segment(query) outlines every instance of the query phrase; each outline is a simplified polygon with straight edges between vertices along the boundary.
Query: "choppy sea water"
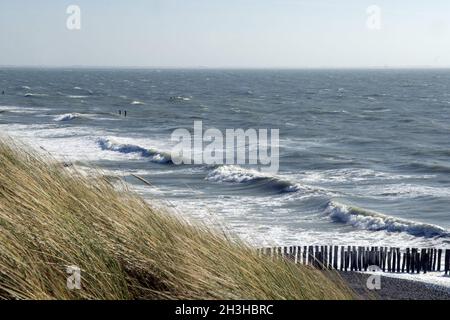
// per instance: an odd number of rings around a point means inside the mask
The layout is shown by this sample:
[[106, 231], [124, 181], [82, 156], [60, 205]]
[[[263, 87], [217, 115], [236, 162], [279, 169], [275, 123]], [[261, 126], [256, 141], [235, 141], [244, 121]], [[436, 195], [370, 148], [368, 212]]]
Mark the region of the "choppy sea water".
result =
[[[314, 244], [410, 246], [446, 246], [450, 239], [450, 70], [304, 70], [280, 71], [212, 70], [0, 69], [0, 76], [0, 112], [0, 130], [41, 150], [46, 150], [59, 159], [72, 162], [84, 168], [99, 167], [109, 174], [121, 176], [148, 200], [160, 199], [174, 207], [176, 212], [186, 218], [224, 227], [255, 245], [299, 245]], [[217, 166], [197, 165], [173, 165], [169, 156], [172, 145], [170, 135], [177, 128], [192, 128], [194, 121], [202, 120], [205, 128], [217, 128], [224, 131], [228, 128], [275, 128], [280, 130], [280, 169], [277, 175], [261, 174], [256, 167], [232, 165]], [[136, 174], [152, 183], [150, 187], [131, 175]], [[127, 110], [127, 117], [118, 114], [118, 110]]]

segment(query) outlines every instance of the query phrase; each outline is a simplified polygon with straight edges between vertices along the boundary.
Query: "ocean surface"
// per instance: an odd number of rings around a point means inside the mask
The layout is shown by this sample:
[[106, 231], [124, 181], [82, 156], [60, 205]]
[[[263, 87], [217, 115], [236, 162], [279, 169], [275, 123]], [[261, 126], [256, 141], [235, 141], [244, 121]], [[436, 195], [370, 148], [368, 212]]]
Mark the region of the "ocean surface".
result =
[[[301, 245], [314, 244], [410, 246], [444, 246], [450, 242], [450, 70], [190, 70], [24, 69], [0, 69], [0, 105], [0, 132], [26, 142], [42, 152], [49, 152], [59, 160], [73, 163], [82, 169], [99, 168], [106, 174], [123, 178], [138, 192], [151, 201], [159, 201], [171, 207], [175, 213], [185, 218], [225, 229], [256, 245]], [[179, 128], [191, 129], [197, 120], [202, 120], [204, 127], [224, 130], [228, 128], [271, 128], [280, 130], [280, 171], [273, 175], [259, 173], [258, 167], [231, 165], [216, 166], [198, 165], [174, 165], [170, 158], [172, 131]], [[151, 182], [149, 186], [136, 179], [133, 173]], [[119, 114], [119, 110], [127, 110], [127, 118]]]

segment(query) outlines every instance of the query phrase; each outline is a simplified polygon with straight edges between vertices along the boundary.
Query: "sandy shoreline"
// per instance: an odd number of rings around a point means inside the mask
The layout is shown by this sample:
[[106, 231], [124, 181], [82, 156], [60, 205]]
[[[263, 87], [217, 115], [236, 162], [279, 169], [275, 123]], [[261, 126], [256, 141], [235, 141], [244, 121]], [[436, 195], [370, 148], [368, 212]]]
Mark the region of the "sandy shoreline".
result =
[[371, 275], [355, 272], [340, 272], [341, 276], [355, 292], [359, 295], [359, 299], [398, 300], [446, 300], [450, 299], [450, 288], [430, 283], [403, 279], [386, 276], [382, 276], [381, 281], [381, 289], [379, 290], [369, 291], [366, 286], [367, 278]]

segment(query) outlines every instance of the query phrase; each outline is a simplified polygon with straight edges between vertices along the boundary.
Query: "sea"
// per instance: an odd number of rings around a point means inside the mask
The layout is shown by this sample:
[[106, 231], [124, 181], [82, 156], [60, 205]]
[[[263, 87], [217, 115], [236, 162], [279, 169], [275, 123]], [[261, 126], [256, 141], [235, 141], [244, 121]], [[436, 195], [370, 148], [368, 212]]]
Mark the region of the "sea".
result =
[[[224, 230], [256, 246], [293, 245], [339, 245], [417, 247], [447, 247], [450, 241], [450, 70], [417, 69], [291, 70], [173, 69], [0, 68], [0, 128], [1, 134], [22, 142], [42, 153], [48, 153], [58, 161], [72, 164], [89, 175], [99, 171], [108, 176], [120, 178], [149, 202], [162, 204], [184, 219]], [[175, 164], [171, 161], [172, 133], [181, 127], [192, 131], [195, 121], [201, 121], [205, 129], [279, 129], [279, 172], [263, 173], [259, 165], [239, 164], [208, 165], [204, 164]]]

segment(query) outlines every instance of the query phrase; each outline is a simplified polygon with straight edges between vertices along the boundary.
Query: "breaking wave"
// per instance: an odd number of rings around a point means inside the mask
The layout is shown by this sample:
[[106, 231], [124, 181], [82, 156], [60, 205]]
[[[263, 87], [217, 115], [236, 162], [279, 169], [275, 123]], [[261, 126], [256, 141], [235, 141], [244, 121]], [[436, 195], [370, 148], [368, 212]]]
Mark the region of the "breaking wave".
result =
[[69, 114], [64, 114], [56, 116], [54, 119], [56, 121], [70, 121], [75, 119], [83, 117], [80, 115], [82, 114], [74, 113], [67, 113]]
[[293, 182], [252, 169], [249, 169], [233, 165], [225, 165], [221, 166], [218, 166], [207, 175], [206, 180], [217, 182], [234, 183], [259, 183], [277, 190], [282, 193], [285, 192], [295, 192], [301, 189], [300, 185], [293, 183]]
[[148, 158], [153, 162], [163, 164], [173, 164], [171, 157], [168, 153], [157, 151], [159, 150], [145, 148], [137, 145], [125, 143], [121, 143], [108, 138], [100, 138], [97, 142], [102, 149], [112, 151], [118, 152], [126, 154], [138, 154], [143, 157]]
[[332, 220], [336, 222], [348, 224], [360, 229], [372, 231], [404, 232], [414, 236], [423, 237], [449, 237], [450, 235], [449, 231], [436, 225], [415, 222], [382, 214], [377, 212], [367, 210], [338, 203], [334, 201], [330, 201], [326, 207], [325, 212]]

